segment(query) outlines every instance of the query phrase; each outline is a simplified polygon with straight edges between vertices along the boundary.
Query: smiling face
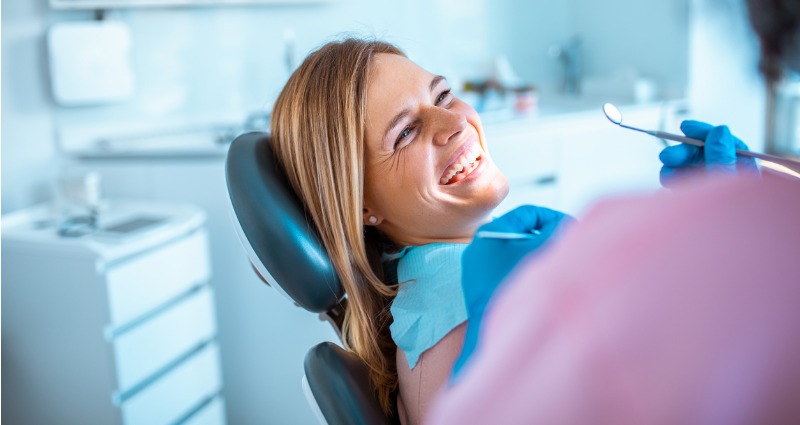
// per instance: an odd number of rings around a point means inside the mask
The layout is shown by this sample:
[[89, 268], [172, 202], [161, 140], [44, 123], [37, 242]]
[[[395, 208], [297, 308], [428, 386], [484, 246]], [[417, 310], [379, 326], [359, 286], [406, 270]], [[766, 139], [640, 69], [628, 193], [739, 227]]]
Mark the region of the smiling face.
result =
[[478, 226], [489, 220], [491, 212], [508, 193], [508, 184], [487, 153], [485, 139], [480, 118], [473, 108], [453, 96], [445, 79], [427, 72], [403, 56], [380, 53], [374, 57], [367, 90], [365, 140], [365, 167], [364, 224], [375, 225], [397, 244], [416, 245], [435, 242], [469, 242]]

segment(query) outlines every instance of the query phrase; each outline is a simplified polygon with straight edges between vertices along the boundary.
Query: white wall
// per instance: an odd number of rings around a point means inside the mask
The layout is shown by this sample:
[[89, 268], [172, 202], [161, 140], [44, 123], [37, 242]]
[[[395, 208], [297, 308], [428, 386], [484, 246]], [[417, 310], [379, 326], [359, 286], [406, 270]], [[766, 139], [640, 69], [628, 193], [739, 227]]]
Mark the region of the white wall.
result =
[[689, 88], [688, 94], [694, 118], [717, 125], [728, 124], [734, 134], [747, 143], [751, 150], [763, 151], [764, 141], [766, 92], [763, 80], [758, 71], [758, 41], [747, 20], [744, 0], [692, 0], [692, 12], [690, 22]]
[[672, 97], [683, 96], [687, 78], [688, 46], [688, 0], [607, 0], [603, 1], [585, 0], [573, 0], [560, 2], [500, 0], [492, 3], [488, 10], [495, 23], [490, 29], [492, 51], [506, 54], [522, 78], [539, 85], [558, 84], [562, 78], [560, 64], [547, 55], [550, 45], [563, 43], [573, 36], [578, 36], [582, 41], [584, 75], [590, 77], [608, 77], [621, 72], [634, 73], [652, 79], [662, 88], [662, 92]]
[[505, 55], [520, 77], [536, 85], [543, 86], [554, 84], [560, 81], [561, 70], [559, 64], [548, 56], [548, 48], [553, 44], [564, 42], [572, 35], [574, 28], [569, 6], [570, 2], [564, 1], [527, 1], [501, 0], [493, 3], [489, 12], [495, 22], [490, 31], [490, 40], [493, 52]]
[[688, 36], [688, 0], [608, 0], [604, 1], [572, 0], [571, 7], [575, 30], [583, 41], [586, 71], [590, 75], [606, 75], [622, 69], [635, 69], [641, 76], [654, 79], [668, 93], [681, 93], [686, 83]]
[[47, 25], [46, 16], [48, 12], [45, 0], [26, 1], [2, 0], [2, 158], [2, 211], [6, 212], [50, 198], [50, 182], [54, 177], [56, 161], [56, 147], [53, 141], [53, 103], [50, 98], [44, 40], [44, 35]]

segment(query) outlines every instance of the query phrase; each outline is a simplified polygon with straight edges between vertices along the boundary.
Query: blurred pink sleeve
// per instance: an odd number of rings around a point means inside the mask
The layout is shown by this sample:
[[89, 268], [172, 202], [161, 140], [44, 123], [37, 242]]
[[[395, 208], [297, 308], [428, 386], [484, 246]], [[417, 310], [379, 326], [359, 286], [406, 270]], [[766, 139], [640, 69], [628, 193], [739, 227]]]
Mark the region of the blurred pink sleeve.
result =
[[726, 178], [692, 182], [680, 190], [600, 203], [545, 252], [520, 266], [495, 298], [481, 334], [481, 345], [456, 385], [438, 396], [427, 423], [444, 424], [800, 424], [800, 182], [765, 175], [763, 179]]

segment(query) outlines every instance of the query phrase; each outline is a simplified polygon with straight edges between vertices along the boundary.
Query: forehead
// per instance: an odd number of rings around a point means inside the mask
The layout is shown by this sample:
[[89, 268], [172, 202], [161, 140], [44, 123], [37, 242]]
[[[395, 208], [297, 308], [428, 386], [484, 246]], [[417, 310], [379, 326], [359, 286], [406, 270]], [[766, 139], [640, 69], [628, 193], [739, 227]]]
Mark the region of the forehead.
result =
[[404, 108], [407, 99], [416, 95], [421, 91], [428, 92], [431, 80], [434, 76], [407, 58], [399, 55], [380, 53], [374, 57], [367, 89], [367, 111], [385, 111], [386, 120], [390, 119], [389, 114]]
[[373, 57], [373, 61], [371, 78], [371, 82], [378, 83], [382, 81], [394, 79], [400, 77], [416, 77], [420, 78], [432, 75], [406, 57], [399, 55], [384, 53], [378, 53]]

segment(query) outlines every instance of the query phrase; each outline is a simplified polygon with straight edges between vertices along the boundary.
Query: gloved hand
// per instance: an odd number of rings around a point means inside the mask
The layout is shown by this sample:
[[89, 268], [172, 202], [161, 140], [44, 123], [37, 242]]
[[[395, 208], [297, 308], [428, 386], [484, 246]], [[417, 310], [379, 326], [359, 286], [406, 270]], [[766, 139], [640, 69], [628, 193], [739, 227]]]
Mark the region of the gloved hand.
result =
[[710, 170], [717, 170], [734, 173], [740, 170], [758, 173], [758, 168], [753, 158], [736, 155], [735, 149], [748, 150], [747, 145], [731, 134], [727, 126], [714, 126], [699, 121], [688, 120], [681, 122], [681, 130], [688, 137], [706, 141], [703, 149], [692, 145], [682, 144], [668, 147], [662, 150], [659, 157], [663, 164], [660, 174], [660, 179], [662, 186], [668, 187], [673, 185], [677, 178], [701, 167]]
[[545, 208], [528, 205], [519, 207], [492, 221], [479, 228], [478, 232], [484, 231], [518, 233], [530, 233], [534, 230], [539, 232], [534, 238], [524, 239], [500, 239], [476, 237], [462, 254], [462, 285], [468, 316], [468, 320], [464, 346], [460, 356], [455, 364], [452, 378], [455, 378], [476, 347], [480, 326], [486, 307], [492, 296], [505, 278], [525, 256], [540, 249], [553, 235], [560, 224], [573, 221], [572, 217], [560, 212]]

